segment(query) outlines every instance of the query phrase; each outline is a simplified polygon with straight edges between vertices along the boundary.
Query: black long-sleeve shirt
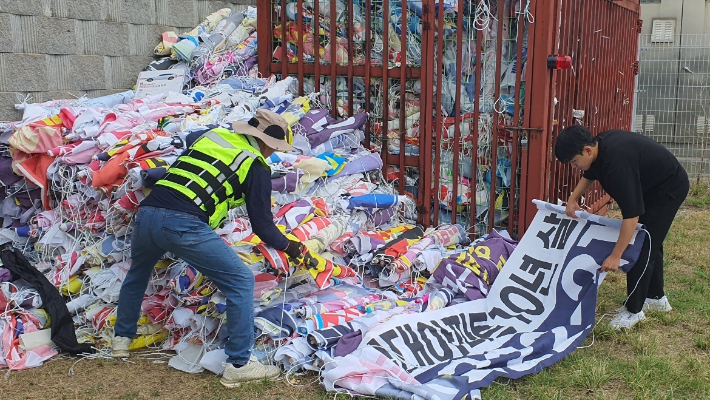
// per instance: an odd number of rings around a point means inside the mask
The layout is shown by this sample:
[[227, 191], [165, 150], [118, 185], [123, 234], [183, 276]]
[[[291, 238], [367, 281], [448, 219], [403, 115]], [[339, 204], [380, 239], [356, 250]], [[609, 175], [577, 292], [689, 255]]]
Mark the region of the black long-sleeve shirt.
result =
[[686, 172], [673, 154], [663, 146], [649, 138], [637, 133], [618, 130], [604, 131], [598, 135], [598, 155], [595, 161], [583, 175], [587, 179], [599, 181], [602, 187], [618, 204], [625, 219], [643, 215], [647, 208], [662, 206], [680, 196], [684, 196], [687, 189], [688, 179]]

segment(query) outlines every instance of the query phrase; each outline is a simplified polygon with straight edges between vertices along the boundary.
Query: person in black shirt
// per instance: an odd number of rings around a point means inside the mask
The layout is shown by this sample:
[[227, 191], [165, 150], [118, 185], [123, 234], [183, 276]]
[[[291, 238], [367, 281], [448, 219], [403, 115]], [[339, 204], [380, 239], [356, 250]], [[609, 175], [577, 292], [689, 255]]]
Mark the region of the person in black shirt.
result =
[[651, 139], [636, 133], [619, 130], [610, 130], [593, 137], [587, 129], [576, 124], [561, 131], [557, 140], [555, 151], [556, 158], [563, 163], [569, 163], [583, 171], [583, 175], [567, 202], [565, 214], [575, 218], [575, 211], [580, 210], [579, 199], [598, 180], [602, 187], [617, 203], [621, 209], [623, 221], [617, 242], [612, 252], [602, 264], [601, 272], [618, 270], [621, 256], [632, 238], [637, 223], [644, 224], [650, 237], [644, 244], [637, 262], [627, 274], [627, 298], [625, 306], [609, 324], [616, 329], [629, 328], [645, 318], [644, 311], [670, 311], [671, 307], [663, 291], [663, 243], [677, 212], [687, 195], [689, 188], [689, 180], [686, 172], [677, 159], [664, 147]]

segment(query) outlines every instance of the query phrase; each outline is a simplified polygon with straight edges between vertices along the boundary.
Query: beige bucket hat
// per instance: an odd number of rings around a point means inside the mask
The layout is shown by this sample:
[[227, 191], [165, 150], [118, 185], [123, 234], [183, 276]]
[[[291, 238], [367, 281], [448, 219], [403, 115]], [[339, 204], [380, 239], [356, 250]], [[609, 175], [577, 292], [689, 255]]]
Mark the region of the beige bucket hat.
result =
[[235, 133], [246, 134], [258, 138], [267, 146], [277, 151], [285, 152], [296, 150], [288, 143], [288, 123], [282, 116], [269, 110], [259, 109], [253, 118], [247, 122], [243, 121], [237, 121], [232, 124], [232, 128]]

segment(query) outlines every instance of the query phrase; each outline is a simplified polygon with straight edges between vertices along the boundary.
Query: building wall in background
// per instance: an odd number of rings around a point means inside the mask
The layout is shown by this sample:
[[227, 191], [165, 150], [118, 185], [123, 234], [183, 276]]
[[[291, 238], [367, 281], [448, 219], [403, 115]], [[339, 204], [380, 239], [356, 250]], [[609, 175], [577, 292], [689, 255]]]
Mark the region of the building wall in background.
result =
[[256, 0], [233, 0], [223, 1], [201, 0], [0, 0], [0, 121], [21, 119], [22, 113], [14, 109], [14, 103], [28, 95], [36, 102], [87, 95], [93, 97], [127, 90], [135, 85], [138, 73], [151, 61], [154, 47], [159, 43], [162, 32], [172, 30], [181, 33], [190, 30], [213, 12], [227, 7], [237, 11], [256, 4]]
[[676, 23], [676, 28], [675, 35], [686, 34], [710, 34], [710, 0], [641, 0], [641, 18], [643, 22], [642, 34], [650, 34], [652, 30], [653, 19], [675, 19]]
[[[692, 178], [710, 178], [710, 0], [641, 0], [641, 17], [644, 21], [639, 50], [639, 71], [636, 98], [635, 130], [644, 134], [663, 144], [677, 156]], [[675, 30], [671, 42], [654, 42], [651, 34], [654, 19], [675, 19]]]

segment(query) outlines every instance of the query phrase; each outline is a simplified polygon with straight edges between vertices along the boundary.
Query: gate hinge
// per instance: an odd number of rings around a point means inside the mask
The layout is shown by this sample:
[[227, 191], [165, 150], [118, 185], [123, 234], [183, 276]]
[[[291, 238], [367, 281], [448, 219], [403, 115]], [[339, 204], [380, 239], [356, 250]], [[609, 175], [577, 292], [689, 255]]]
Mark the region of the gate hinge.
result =
[[634, 76], [639, 74], [639, 61], [635, 61], [632, 64], [632, 68]]
[[416, 207], [418, 214], [422, 215], [430, 213], [426, 206], [420, 205]]
[[429, 6], [428, 4], [424, 4], [423, 6], [422, 4], [422, 13], [425, 15], [429, 13]]
[[637, 33], [641, 33], [642, 32], [643, 20], [641, 19], [637, 19]]
[[425, 21], [424, 23], [423, 21], [423, 30], [426, 31], [430, 30], [430, 23]]

